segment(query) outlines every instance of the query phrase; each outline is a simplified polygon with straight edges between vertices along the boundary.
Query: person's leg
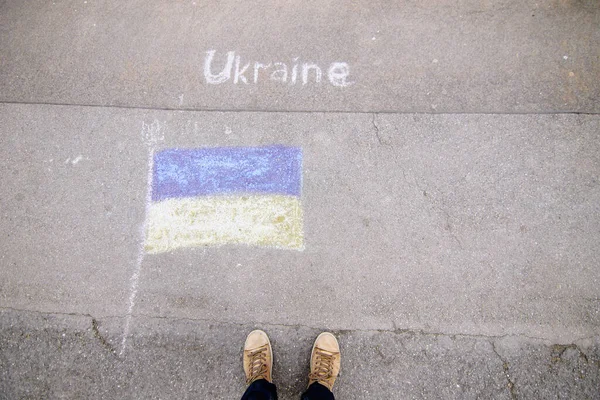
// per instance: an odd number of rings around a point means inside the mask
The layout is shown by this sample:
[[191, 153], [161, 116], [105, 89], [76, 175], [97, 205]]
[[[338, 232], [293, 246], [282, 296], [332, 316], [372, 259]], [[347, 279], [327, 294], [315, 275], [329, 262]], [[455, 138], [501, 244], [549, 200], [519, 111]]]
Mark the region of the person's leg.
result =
[[259, 379], [250, 384], [244, 394], [241, 400], [277, 400], [276, 386], [272, 383], [264, 379]]
[[334, 400], [334, 396], [332, 392], [325, 386], [316, 382], [310, 385], [306, 392], [303, 393], [301, 400]]
[[302, 396], [302, 400], [334, 400], [332, 389], [334, 383], [339, 373], [341, 361], [340, 348], [335, 336], [326, 332], [319, 335], [315, 342], [312, 350], [310, 363], [309, 386], [307, 390]]
[[272, 382], [272, 368], [273, 358], [271, 344], [265, 332], [256, 329], [249, 334], [244, 345], [243, 356], [243, 366], [246, 378], [246, 381], [249, 385], [241, 400], [277, 400], [276, 386]]

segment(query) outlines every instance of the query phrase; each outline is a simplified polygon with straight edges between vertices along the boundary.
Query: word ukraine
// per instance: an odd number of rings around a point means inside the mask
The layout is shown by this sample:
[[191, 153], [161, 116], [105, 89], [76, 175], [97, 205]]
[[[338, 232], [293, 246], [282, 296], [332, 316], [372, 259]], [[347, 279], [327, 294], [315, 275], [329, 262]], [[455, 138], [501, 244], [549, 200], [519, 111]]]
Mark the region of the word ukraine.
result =
[[[217, 85], [231, 80], [235, 84], [256, 84], [261, 80], [268, 80], [291, 85], [295, 85], [297, 82], [306, 85], [310, 82], [321, 83], [324, 73], [320, 66], [314, 63], [298, 63], [299, 58], [294, 58], [289, 65], [283, 62], [262, 63], [258, 62], [243, 62], [240, 56], [233, 51], [227, 52], [225, 57], [219, 57], [219, 61], [215, 60], [216, 50], [206, 51], [204, 66], [204, 75], [206, 83]], [[327, 78], [330, 84], [337, 87], [346, 87], [351, 85], [355, 82], [349, 81], [350, 67], [346, 62], [332, 62], [326, 72]]]
[[151, 190], [151, 202], [146, 219], [146, 230], [145, 250], [149, 253], [160, 253], [183, 247], [214, 246], [229, 244], [240, 244], [301, 250], [303, 246], [303, 214], [300, 199], [302, 179], [302, 153], [300, 148], [278, 146], [236, 148], [168, 149], [155, 154]]

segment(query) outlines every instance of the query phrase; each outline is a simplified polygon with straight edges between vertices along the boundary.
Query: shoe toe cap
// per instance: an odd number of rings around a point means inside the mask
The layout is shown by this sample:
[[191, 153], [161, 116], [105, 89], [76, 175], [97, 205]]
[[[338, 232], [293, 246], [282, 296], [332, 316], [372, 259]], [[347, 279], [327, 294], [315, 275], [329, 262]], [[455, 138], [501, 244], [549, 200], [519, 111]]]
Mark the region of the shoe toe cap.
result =
[[267, 335], [264, 331], [260, 330], [254, 330], [248, 334], [244, 347], [246, 351], [247, 350], [255, 349], [263, 346], [269, 344], [269, 340]]
[[338, 353], [340, 352], [339, 344], [337, 340], [334, 335], [328, 332], [324, 332], [319, 335], [315, 343], [315, 346], [326, 351]]

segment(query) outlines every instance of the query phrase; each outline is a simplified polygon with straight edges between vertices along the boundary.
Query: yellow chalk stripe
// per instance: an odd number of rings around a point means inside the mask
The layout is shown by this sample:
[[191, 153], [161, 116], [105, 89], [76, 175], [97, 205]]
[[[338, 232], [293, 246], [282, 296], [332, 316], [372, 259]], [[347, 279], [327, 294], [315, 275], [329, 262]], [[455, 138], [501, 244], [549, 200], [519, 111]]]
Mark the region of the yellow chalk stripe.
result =
[[147, 217], [145, 249], [147, 253], [160, 253], [183, 247], [216, 246], [227, 244], [244, 244], [260, 246], [302, 250], [303, 246], [303, 218], [300, 200], [293, 196], [271, 195], [253, 195], [251, 196], [223, 196], [170, 199], [151, 204]]

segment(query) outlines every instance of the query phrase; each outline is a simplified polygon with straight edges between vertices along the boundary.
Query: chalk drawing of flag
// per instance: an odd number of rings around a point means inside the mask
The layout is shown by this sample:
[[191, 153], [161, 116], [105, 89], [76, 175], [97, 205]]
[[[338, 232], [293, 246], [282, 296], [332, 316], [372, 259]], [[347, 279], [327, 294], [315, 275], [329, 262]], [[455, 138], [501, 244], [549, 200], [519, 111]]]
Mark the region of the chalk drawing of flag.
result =
[[302, 171], [302, 152], [300, 148], [280, 146], [246, 147], [183, 149], [167, 149], [154, 154], [151, 183], [151, 201], [147, 211], [145, 249], [147, 253], [160, 253], [183, 247], [216, 246], [228, 244], [240, 244], [298, 250], [303, 250], [303, 213], [301, 203]]

